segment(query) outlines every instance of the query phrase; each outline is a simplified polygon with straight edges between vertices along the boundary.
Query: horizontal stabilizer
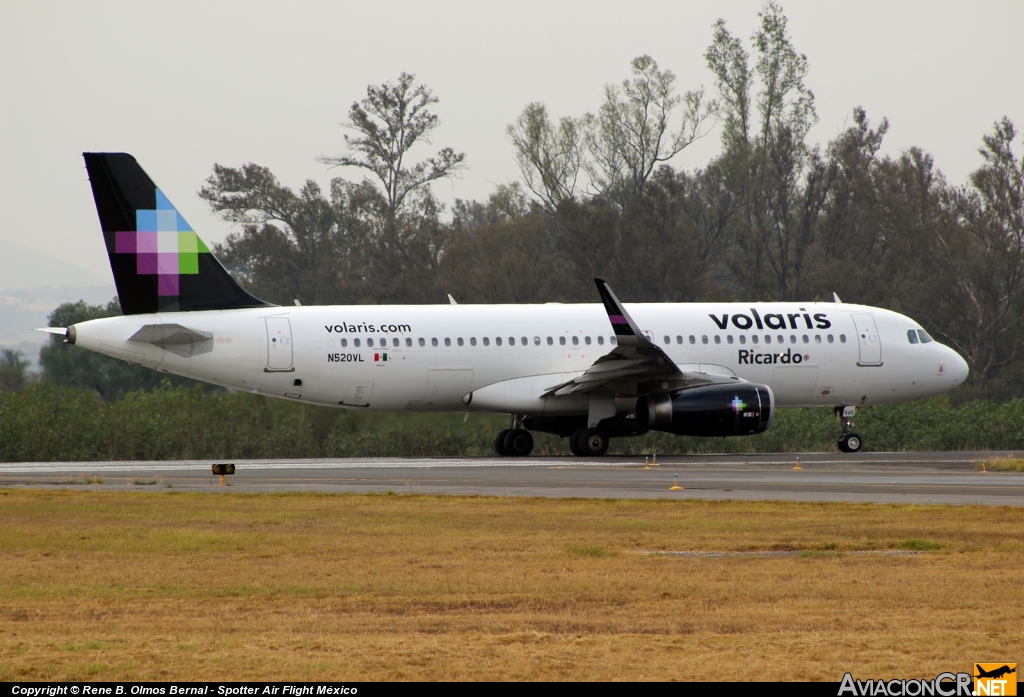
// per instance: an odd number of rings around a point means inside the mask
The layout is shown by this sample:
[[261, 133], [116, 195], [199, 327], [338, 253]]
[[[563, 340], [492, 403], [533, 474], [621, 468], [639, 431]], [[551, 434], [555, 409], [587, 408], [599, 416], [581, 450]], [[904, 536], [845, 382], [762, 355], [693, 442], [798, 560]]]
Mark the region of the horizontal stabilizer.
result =
[[213, 335], [211, 333], [188, 328], [181, 325], [173, 324], [155, 324], [145, 325], [127, 340], [133, 342], [149, 343], [177, 355], [184, 357], [211, 352]]

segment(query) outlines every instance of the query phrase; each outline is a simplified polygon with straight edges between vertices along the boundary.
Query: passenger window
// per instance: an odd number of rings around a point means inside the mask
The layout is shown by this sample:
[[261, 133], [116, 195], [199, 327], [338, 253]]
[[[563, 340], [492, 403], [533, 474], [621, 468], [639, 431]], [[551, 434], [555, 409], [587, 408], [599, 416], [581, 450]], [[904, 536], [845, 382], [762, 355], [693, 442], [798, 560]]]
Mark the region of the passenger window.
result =
[[765, 338], [765, 342], [766, 344], [770, 344], [772, 343], [772, 339], [770, 335], [766, 335]]
[[489, 338], [490, 337], [483, 337], [482, 340], [484, 346], [489, 346], [490, 341]]
[[828, 336], [827, 334], [827, 340], [829, 344], [834, 343], [834, 339], [833, 335], [829, 334]]
[[846, 335], [844, 334], [840, 334], [839, 338], [841, 343], [846, 343]]
[[[803, 335], [802, 340], [803, 338], [803, 343], [808, 344], [810, 340], [808, 335]], [[795, 337], [791, 337], [794, 339], [794, 344], [795, 342]]]
[[373, 347], [374, 345], [373, 339], [372, 338], [368, 338], [367, 341], [367, 346], [369, 347]]
[[444, 340], [445, 347], [446, 346], [451, 346], [451, 339], [446, 337]]
[[734, 343], [734, 339], [732, 335], [727, 335], [726, 338], [728, 344], [732, 344]]
[[742, 344], [746, 344], [746, 336], [744, 335], [739, 335], [739, 343]]
[[[782, 334], [777, 337], [778, 343], [783, 344], [785, 343], [785, 338]], [[796, 343], [796, 340], [794, 336], [791, 343]]]
[[425, 345], [425, 339], [421, 337], [421, 338], [418, 339], [418, 344], [420, 347], [424, 347]]
[[501, 346], [502, 344], [502, 339], [500, 336], [495, 338], [495, 343], [497, 346]]
[[340, 342], [341, 347], [347, 347], [347, 339], [343, 338], [341, 338], [339, 344]]
[[477, 341], [475, 337], [470, 337], [470, 344], [471, 346], [475, 346], [477, 345]]
[[509, 338], [508, 336], [508, 342], [510, 346], [514, 346], [515, 344], [515, 338], [510, 336]]
[[681, 335], [677, 335], [676, 338], [676, 343], [678, 344], [682, 344], [683, 342], [683, 338]]
[[604, 339], [603, 335], [601, 335], [597, 337], [597, 341], [599, 345], [604, 345]]
[[816, 344], [820, 344], [822, 340], [821, 339], [821, 335], [815, 335], [815, 342]]
[[587, 336], [585, 338], [585, 344], [587, 345], [591, 345], [591, 337]]
[[393, 347], [399, 347], [400, 343], [400, 341], [398, 338], [394, 338], [392, 344], [393, 342]]
[[579, 340], [578, 336], [574, 336], [576, 335], [572, 336], [572, 342], [574, 346], [578, 345], [579, 344]]
[[437, 338], [432, 338], [431, 341], [431, 345], [435, 347], [438, 346], [438, 342]]
[[[523, 336], [525, 337], [521, 337], [521, 344], [524, 346], [528, 346], [528, 342], [527, 337]], [[539, 339], [538, 342], [539, 344]]]
[[669, 335], [665, 335], [664, 338], [664, 344], [666, 345], [670, 345], [671, 341], [670, 337]]
[[689, 338], [689, 343], [692, 345], [696, 343], [696, 339], [694, 335], [690, 335]]
[[924, 329], [918, 329], [918, 333], [920, 337], [921, 343], [928, 343], [934, 340], [932, 338]]
[[564, 345], [566, 344], [566, 340], [564, 335], [559, 337], [559, 341], [560, 345]]
[[[795, 335], [791, 335], [790, 340], [790, 342], [794, 344], [797, 343], [797, 338]], [[808, 343], [808, 339], [806, 335], [804, 335], [804, 343]]]
[[751, 340], [753, 344], [758, 344], [759, 342], [759, 336], [755, 334], [751, 336]]
[[703, 335], [702, 338], [702, 343], [704, 344], [708, 344], [708, 337], [707, 335]]
[[611, 345], [617, 345], [617, 339], [614, 335], [608, 338]]
[[546, 340], [548, 345], [553, 345], [553, 340], [551, 336], [548, 336]]
[[908, 340], [910, 344], [918, 344], [919, 342], [917, 331], [913, 329], [907, 331]]
[[533, 340], [534, 341], [534, 345], [538, 345], [539, 346], [541, 344], [541, 340], [539, 336], [535, 336]]
[[457, 345], [461, 347], [462, 346], [464, 346], [464, 340], [462, 337], [458, 337], [457, 340]]
[[353, 341], [353, 345], [356, 347], [360, 347], [360, 340], [359, 338], [355, 338]]
[[720, 335], [715, 335], [714, 338], [715, 343], [717, 344], [721, 344], [721, 339]]
[[413, 344], [412, 339], [408, 337], [405, 340], [406, 345], [407, 347], [411, 347]]

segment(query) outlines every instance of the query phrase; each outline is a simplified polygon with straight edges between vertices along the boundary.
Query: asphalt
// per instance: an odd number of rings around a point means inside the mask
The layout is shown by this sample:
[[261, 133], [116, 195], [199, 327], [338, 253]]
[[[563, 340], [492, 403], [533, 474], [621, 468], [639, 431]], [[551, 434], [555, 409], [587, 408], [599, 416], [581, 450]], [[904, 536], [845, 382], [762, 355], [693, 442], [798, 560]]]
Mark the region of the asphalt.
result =
[[[911, 452], [899, 453], [667, 456], [658, 458], [657, 465], [646, 468], [643, 457], [610, 457], [589, 459], [565, 457], [493, 458], [404, 458], [288, 460], [233, 460], [237, 474], [225, 478], [225, 487], [211, 472], [212, 461], [0, 463], [0, 486], [143, 491], [202, 491], [216, 493], [313, 491], [318, 492], [378, 492], [512, 496], [614, 498], [682, 498], [1024, 506], [1024, 472], [980, 472], [978, 463], [1000, 455], [1024, 453], [966, 452]], [[681, 490], [670, 489], [677, 480]]]

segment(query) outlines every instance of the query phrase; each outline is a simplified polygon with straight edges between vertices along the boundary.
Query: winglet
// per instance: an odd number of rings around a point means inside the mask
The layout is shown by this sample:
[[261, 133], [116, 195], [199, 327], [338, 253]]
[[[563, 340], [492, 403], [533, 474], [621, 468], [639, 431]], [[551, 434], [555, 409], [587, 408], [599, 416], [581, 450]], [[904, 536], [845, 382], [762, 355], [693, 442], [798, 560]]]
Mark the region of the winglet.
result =
[[450, 302], [450, 305], [457, 305], [457, 303], [454, 298], [451, 294], [447, 294], [447, 296]]
[[650, 343], [643, 334], [605, 281], [598, 278], [594, 279], [611, 324], [619, 344], [637, 346], [645, 345]]

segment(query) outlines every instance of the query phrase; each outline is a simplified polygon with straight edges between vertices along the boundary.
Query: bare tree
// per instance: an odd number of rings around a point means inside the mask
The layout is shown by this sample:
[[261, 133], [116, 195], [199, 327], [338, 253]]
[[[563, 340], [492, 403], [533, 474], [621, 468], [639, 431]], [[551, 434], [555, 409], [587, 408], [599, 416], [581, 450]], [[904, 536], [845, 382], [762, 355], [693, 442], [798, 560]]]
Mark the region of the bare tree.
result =
[[[668, 161], [705, 133], [703, 128], [715, 105], [704, 103], [703, 90], [690, 91], [681, 97], [675, 94], [675, 75], [669, 70], [660, 71], [654, 59], [644, 54], [630, 62], [634, 78], [622, 82], [621, 87], [609, 84], [605, 89], [605, 100], [596, 116], [588, 115], [584, 117], [586, 141], [589, 157], [586, 163], [587, 172], [599, 192], [622, 206], [640, 193], [657, 165]], [[678, 131], [672, 131], [671, 121], [676, 108], [681, 105], [683, 112]]]
[[322, 162], [332, 166], [355, 167], [368, 170], [380, 181], [392, 216], [401, 210], [410, 194], [421, 191], [432, 181], [453, 176], [461, 168], [465, 156], [449, 147], [442, 148], [436, 155], [411, 165], [406, 162], [408, 153], [418, 142], [430, 143], [430, 135], [439, 125], [439, 118], [427, 108], [439, 101], [425, 85], [415, 83], [415, 76], [403, 72], [395, 83], [387, 82], [379, 86], [367, 86], [367, 97], [351, 106], [346, 127], [356, 132], [355, 136], [344, 136], [349, 149], [349, 154], [318, 158]]
[[551, 122], [544, 104], [534, 102], [526, 107], [515, 123], [508, 126], [506, 132], [515, 147], [515, 158], [527, 188], [538, 198], [549, 213], [554, 213], [560, 203], [574, 198], [584, 157], [583, 136], [578, 122], [570, 117], [563, 117], [557, 127]]

